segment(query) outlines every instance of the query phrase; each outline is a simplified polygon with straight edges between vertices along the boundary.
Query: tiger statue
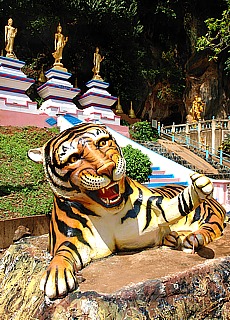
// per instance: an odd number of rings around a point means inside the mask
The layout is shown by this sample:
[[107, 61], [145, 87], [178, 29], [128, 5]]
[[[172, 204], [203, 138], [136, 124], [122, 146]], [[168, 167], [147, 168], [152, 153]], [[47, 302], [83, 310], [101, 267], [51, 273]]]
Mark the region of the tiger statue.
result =
[[[54, 203], [50, 221], [49, 242], [49, 251], [53, 257], [47, 270], [42, 277], [40, 287], [47, 297], [52, 299], [64, 296], [77, 287], [77, 272], [93, 260], [106, 257], [116, 252], [127, 251], [162, 245], [189, 251], [196, 250], [221, 236], [224, 227], [225, 211], [212, 197], [213, 185], [207, 177], [198, 173], [192, 173], [191, 178], [191, 185], [185, 188], [181, 187], [177, 190], [160, 188], [151, 190], [126, 176], [126, 164], [120, 148], [105, 126], [91, 123], [81, 123], [62, 132], [48, 141], [43, 147], [29, 150], [28, 155], [30, 159], [38, 163], [43, 163], [45, 174], [54, 194]], [[180, 234], [180, 230], [187, 230], [187, 234]], [[201, 214], [200, 208], [203, 203], [207, 203], [207, 208], [203, 205]]]

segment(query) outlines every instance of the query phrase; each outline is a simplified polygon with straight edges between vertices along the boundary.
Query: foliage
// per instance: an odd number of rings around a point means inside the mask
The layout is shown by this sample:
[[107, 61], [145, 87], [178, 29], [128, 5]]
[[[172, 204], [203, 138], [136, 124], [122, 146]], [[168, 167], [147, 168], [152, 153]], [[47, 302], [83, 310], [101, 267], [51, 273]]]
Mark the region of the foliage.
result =
[[41, 129], [30, 127], [19, 128], [5, 127], [0, 127], [0, 162], [1, 160], [0, 173], [1, 177], [0, 184], [0, 219], [6, 219], [4, 218], [41, 214], [46, 214], [51, 212], [52, 200], [52, 193], [44, 176], [42, 165], [37, 164], [27, 158], [27, 153], [29, 149], [41, 146], [49, 139], [57, 133], [57, 129]]
[[[37, 82], [40, 75], [40, 73], [43, 69], [47, 61], [45, 55], [43, 54], [38, 54], [36, 58], [32, 58], [30, 63], [28, 65], [24, 65], [22, 68], [23, 73], [24, 73], [29, 77], [35, 79]], [[47, 66], [46, 67], [47, 69]]]
[[178, 98], [181, 98], [183, 94], [185, 86], [185, 79], [184, 72], [178, 62], [176, 57], [177, 53], [176, 49], [170, 48], [168, 51], [162, 51], [160, 59], [161, 62], [159, 66], [150, 68], [148, 70], [142, 69], [142, 73], [147, 82], [152, 86], [159, 81], [163, 84], [163, 88], [158, 92], [157, 96], [159, 100], [164, 103], [171, 101]]
[[137, 122], [130, 126], [129, 132], [132, 138], [133, 139], [143, 141], [154, 141], [158, 139], [158, 133], [156, 129], [152, 128], [150, 123], [146, 121], [141, 121], [143, 122]]
[[[202, 36], [197, 39], [197, 43], [196, 47], [198, 51], [206, 49], [210, 49], [212, 53], [210, 56], [210, 60], [217, 60], [221, 53], [227, 50], [229, 55], [230, 51], [230, 35], [229, 37], [230, 29], [230, 0], [225, 0], [228, 8], [223, 11], [221, 19], [209, 18], [205, 20], [206, 28], [207, 26], [208, 31], [205, 36]], [[228, 57], [226, 61], [226, 70], [229, 74], [230, 70], [230, 58]]]
[[42, 99], [44, 98], [39, 97], [35, 98], [36, 103], [37, 101], [38, 108], [41, 107], [42, 103], [46, 100]]
[[156, 7], [156, 13], [162, 13], [166, 15], [166, 16], [170, 18], [174, 18], [174, 19], [176, 18], [176, 14], [172, 7], [170, 5], [170, 0], [164, 1], [160, 0], [162, 1], [158, 1], [158, 3]]
[[[165, 79], [166, 84], [165, 89], [170, 98], [165, 99], [167, 101], [175, 99], [182, 96], [185, 86], [185, 78], [184, 73], [181, 66], [179, 64], [177, 58], [177, 52], [176, 48], [171, 48], [167, 51], [163, 51], [162, 54], [162, 58], [164, 67], [160, 70], [161, 75], [163, 75], [163, 79]], [[168, 83], [170, 83], [170, 86], [168, 86]], [[164, 100], [164, 95], [163, 94], [163, 98]]]
[[[158, 98], [161, 103], [165, 103], [170, 102], [176, 99], [181, 99], [183, 95], [185, 86], [185, 79], [184, 68], [179, 59], [180, 54], [182, 54], [178, 49], [178, 42], [175, 38], [177, 35], [179, 17], [177, 5], [178, 0], [174, 1], [162, 0], [158, 0], [147, 4], [151, 7], [147, 11], [145, 7], [143, 10], [143, 20], [145, 36], [149, 39], [146, 43], [145, 42], [147, 55], [145, 56], [142, 73], [146, 81], [151, 88], [155, 86], [158, 83], [166, 84], [162, 91], [158, 91]], [[156, 50], [156, 47], [160, 47], [160, 50]], [[181, 34], [177, 36], [181, 39]]]
[[227, 136], [222, 143], [222, 145], [223, 151], [229, 155], [230, 155], [230, 134], [227, 134]]
[[130, 125], [128, 121], [124, 119], [121, 119], [120, 124], [123, 126], [129, 126]]
[[148, 156], [144, 154], [138, 149], [134, 148], [130, 145], [126, 145], [128, 146], [122, 148], [122, 150], [124, 157], [126, 161], [126, 172], [127, 176], [141, 183], [148, 181], [148, 177], [151, 173], [151, 162]]

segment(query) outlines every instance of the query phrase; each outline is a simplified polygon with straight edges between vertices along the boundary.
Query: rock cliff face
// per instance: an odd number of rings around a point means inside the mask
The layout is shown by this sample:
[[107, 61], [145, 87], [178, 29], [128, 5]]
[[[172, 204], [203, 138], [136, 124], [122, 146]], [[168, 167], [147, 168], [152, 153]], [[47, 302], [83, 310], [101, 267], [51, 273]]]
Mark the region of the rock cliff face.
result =
[[187, 114], [192, 106], [194, 96], [200, 96], [205, 105], [204, 107], [203, 118], [210, 119], [214, 116], [217, 118], [226, 118], [229, 114], [230, 108], [230, 104], [228, 95], [229, 93], [229, 89], [227, 83], [227, 77], [224, 71], [224, 65], [220, 62], [208, 61], [208, 52], [204, 52], [200, 54], [194, 54], [188, 61], [186, 65], [186, 87], [184, 95], [184, 101]]
[[[141, 114], [141, 118], [145, 120], [150, 121], [153, 119], [159, 121], [165, 125], [169, 125], [173, 123], [178, 124], [183, 123], [187, 114], [185, 108], [183, 101], [179, 98], [175, 99], [169, 94], [166, 92], [170, 90], [170, 83], [163, 82], [159, 82], [154, 86], [152, 86], [151, 90], [145, 102], [143, 110]], [[159, 99], [159, 92], [164, 93], [164, 99]]]
[[[189, 113], [195, 96], [200, 96], [204, 105], [204, 110], [202, 114], [202, 118], [207, 119], [212, 119], [213, 115], [216, 118], [227, 118], [230, 114], [230, 101], [229, 97], [230, 89], [229, 80], [224, 70], [224, 66], [222, 62], [209, 61], [207, 52], [202, 52], [204, 53], [195, 54], [189, 59], [185, 66], [185, 88], [183, 98], [174, 98], [170, 95], [167, 96], [167, 90], [169, 91], [170, 87], [170, 83], [165, 83], [159, 82], [151, 88], [150, 93], [146, 100], [141, 116], [143, 118], [147, 120], [156, 119], [165, 125], [169, 125], [173, 123], [177, 124], [186, 122], [186, 117]], [[164, 92], [165, 96], [165, 100], [159, 99], [159, 92]]]

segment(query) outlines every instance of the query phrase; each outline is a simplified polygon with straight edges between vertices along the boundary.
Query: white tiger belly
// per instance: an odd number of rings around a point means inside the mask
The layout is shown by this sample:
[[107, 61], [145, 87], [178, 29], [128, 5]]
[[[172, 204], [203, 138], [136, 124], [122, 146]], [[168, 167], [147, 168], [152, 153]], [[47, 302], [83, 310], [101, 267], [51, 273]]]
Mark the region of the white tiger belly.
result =
[[149, 247], [158, 246], [162, 244], [162, 240], [166, 234], [170, 233], [170, 228], [167, 226], [159, 226], [157, 217], [155, 215], [145, 230], [146, 220], [145, 208], [140, 211], [138, 215], [134, 218], [130, 217], [124, 219], [124, 215], [123, 211], [127, 212], [129, 210], [133, 208], [128, 202], [126, 208], [116, 214], [107, 214], [99, 218], [95, 217], [89, 217], [93, 226], [93, 232], [90, 243], [93, 250], [93, 259], [107, 256], [111, 253], [119, 251], [139, 249]]
[[124, 227], [126, 228], [119, 228], [117, 229], [115, 234], [116, 248], [119, 250], [127, 250], [138, 249], [148, 247], [158, 246], [161, 245], [163, 237], [170, 231], [169, 227], [160, 227], [152, 228], [151, 230], [147, 230], [142, 232], [137, 224], [137, 220], [134, 222], [126, 223]]

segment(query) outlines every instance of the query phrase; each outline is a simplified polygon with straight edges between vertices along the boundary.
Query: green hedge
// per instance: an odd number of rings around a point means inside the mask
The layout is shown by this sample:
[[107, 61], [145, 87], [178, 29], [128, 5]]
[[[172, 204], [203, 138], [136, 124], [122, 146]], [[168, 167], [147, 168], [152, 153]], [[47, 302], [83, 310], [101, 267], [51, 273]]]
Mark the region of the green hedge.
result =
[[129, 129], [129, 132], [131, 136], [131, 138], [136, 140], [143, 141], [155, 141], [159, 138], [157, 130], [151, 127], [150, 123], [146, 121], [141, 121], [143, 122], [137, 122], [131, 125]]
[[148, 156], [144, 154], [138, 149], [134, 148], [130, 145], [125, 146], [127, 147], [122, 148], [122, 150], [124, 157], [126, 161], [126, 174], [131, 178], [141, 183], [148, 181], [148, 177], [151, 173], [151, 162]]

